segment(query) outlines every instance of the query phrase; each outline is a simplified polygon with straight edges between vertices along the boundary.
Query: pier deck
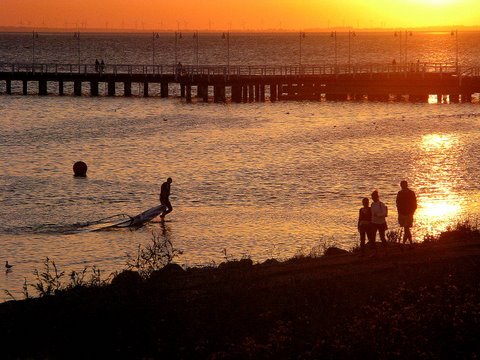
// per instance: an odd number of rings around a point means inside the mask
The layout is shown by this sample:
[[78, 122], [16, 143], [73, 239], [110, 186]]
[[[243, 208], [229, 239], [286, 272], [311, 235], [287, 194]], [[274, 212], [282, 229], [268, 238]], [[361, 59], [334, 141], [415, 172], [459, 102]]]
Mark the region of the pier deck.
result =
[[0, 64], [0, 90], [4, 81], [3, 90], [7, 94], [67, 95], [66, 88], [73, 86], [73, 95], [110, 96], [132, 96], [132, 85], [137, 85], [138, 91], [135, 95], [169, 97], [172, 92], [172, 88], [179, 89], [180, 96], [190, 103], [194, 97], [203, 101], [226, 102], [224, 101], [241, 102], [291, 100], [354, 100], [365, 99], [378, 101], [403, 100], [422, 102], [428, 101], [429, 95], [436, 95], [439, 103], [448, 96], [450, 102], [471, 102], [473, 94], [480, 93], [480, 67], [462, 69], [454, 64], [440, 64], [419, 63], [407, 65], [377, 64], [359, 66], [327, 66], [321, 65], [283, 66], [224, 66], [124, 65], [120, 64], [100, 66], [81, 64]]

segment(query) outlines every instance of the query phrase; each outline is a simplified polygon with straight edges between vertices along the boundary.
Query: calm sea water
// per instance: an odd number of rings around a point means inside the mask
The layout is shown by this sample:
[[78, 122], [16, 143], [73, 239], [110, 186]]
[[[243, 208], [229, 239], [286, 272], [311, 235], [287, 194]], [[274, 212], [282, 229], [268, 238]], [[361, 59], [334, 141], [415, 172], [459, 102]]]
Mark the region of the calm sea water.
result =
[[[480, 104], [431, 104], [352, 102], [287, 102], [251, 104], [186, 104], [179, 99], [34, 96], [9, 96], [2, 94], [0, 98], [0, 260], [15, 264], [13, 271], [0, 276], [0, 287], [18, 294], [24, 280], [33, 281], [33, 272], [47, 256], [65, 270], [79, 270], [88, 265], [96, 265], [106, 273], [124, 268], [127, 253], [134, 253], [138, 245], [147, 243], [154, 232], [169, 239], [184, 253], [177, 261], [188, 266], [220, 262], [227, 257], [239, 258], [249, 255], [255, 262], [271, 258], [287, 258], [329, 241], [347, 249], [357, 244], [356, 221], [361, 199], [377, 189], [390, 211], [388, 222], [391, 229], [396, 229], [395, 197], [400, 180], [407, 179], [418, 195], [419, 203], [413, 237], [420, 242], [425, 234], [439, 232], [454, 220], [479, 214], [480, 144]], [[81, 39], [82, 62], [101, 57], [110, 63], [150, 63], [152, 35], [85, 35]], [[119, 213], [136, 214], [157, 204], [160, 185], [169, 176], [173, 177], [172, 192], [173, 211], [164, 225], [156, 222], [135, 231], [127, 230], [71, 233], [74, 224], [98, 219]], [[295, 53], [298, 49], [298, 35], [231, 36], [232, 64], [295, 63]], [[389, 61], [399, 57], [399, 39], [390, 34], [356, 34], [351, 62]], [[423, 61], [452, 61], [455, 57], [455, 42], [450, 34], [415, 34], [408, 38], [408, 56]], [[72, 35], [39, 34], [37, 59], [47, 62], [75, 62], [78, 52]], [[29, 61], [31, 54], [31, 34], [0, 34], [0, 62]], [[306, 35], [304, 54], [306, 63], [327, 63], [332, 61], [332, 39], [326, 34]], [[200, 41], [200, 62], [213, 64], [225, 60], [225, 45], [219, 35], [204, 35]], [[478, 33], [459, 34], [461, 59], [471, 65], [479, 54]], [[191, 36], [184, 35], [179, 49], [179, 58], [184, 64], [193, 63]], [[72, 164], [82, 159], [89, 165], [88, 178], [82, 179], [72, 177]], [[162, 35], [158, 41], [164, 41], [161, 57], [167, 62], [173, 59], [172, 36]], [[345, 35], [338, 35], [339, 62], [345, 62]], [[5, 93], [5, 84], [0, 82], [0, 92]]]

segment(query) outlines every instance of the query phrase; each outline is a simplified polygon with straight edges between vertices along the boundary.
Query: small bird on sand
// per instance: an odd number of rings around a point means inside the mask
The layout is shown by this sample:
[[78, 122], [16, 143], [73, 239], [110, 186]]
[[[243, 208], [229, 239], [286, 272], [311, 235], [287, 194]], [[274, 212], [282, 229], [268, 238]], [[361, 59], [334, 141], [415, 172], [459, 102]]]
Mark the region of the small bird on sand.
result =
[[10, 264], [9, 264], [7, 260], [6, 262], [5, 267], [8, 271], [9, 270], [14, 266]]

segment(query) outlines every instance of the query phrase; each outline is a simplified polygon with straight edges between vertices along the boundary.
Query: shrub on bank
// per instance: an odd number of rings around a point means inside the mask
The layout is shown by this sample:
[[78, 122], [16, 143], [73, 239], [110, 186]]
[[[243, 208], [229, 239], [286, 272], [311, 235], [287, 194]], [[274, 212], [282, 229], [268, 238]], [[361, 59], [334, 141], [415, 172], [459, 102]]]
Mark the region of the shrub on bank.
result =
[[[88, 276], [74, 275], [75, 285], [68, 285], [66, 276], [57, 268], [52, 274], [39, 278], [58, 287], [52, 296], [45, 291], [40, 299], [0, 304], [0, 335], [5, 342], [4, 353], [7, 358], [38, 357], [55, 358], [124, 355], [134, 358], [283, 359], [354, 358], [382, 359], [439, 358], [474, 358], [479, 356], [480, 316], [479, 257], [453, 258], [446, 262], [436, 262], [426, 258], [414, 264], [393, 264], [387, 254], [370, 260], [347, 254], [341, 257], [341, 267], [335, 257], [302, 257], [281, 263], [274, 261], [253, 265], [250, 259], [231, 260], [216, 268], [183, 269], [171, 262], [154, 270], [146, 278], [139, 271], [127, 270], [116, 275], [109, 285], [98, 280], [90, 281]], [[89, 340], [89, 346], [78, 350], [77, 341], [92, 331], [104, 335]], [[470, 240], [479, 238], [477, 229], [466, 226], [458, 230]], [[95, 354], [94, 347], [101, 347], [101, 352]], [[61, 339], [53, 345], [51, 339]]]
[[465, 220], [459, 221], [452, 225], [448, 226], [446, 230], [437, 235], [426, 234], [423, 239], [425, 243], [436, 242], [471, 240], [480, 240], [480, 232], [478, 222], [467, 219]]

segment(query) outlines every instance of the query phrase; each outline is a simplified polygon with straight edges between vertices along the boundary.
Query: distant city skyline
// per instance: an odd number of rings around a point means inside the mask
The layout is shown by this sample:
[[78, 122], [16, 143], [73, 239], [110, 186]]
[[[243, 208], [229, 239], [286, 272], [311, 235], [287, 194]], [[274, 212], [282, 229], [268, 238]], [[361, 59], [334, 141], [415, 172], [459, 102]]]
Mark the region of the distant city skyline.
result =
[[339, 0], [335, 1], [307, 0], [300, 2], [293, 0], [270, 0], [260, 1], [246, 0], [202, 1], [185, 0], [181, 2], [146, 0], [129, 1], [123, 0], [104, 0], [100, 2], [92, 0], [73, 1], [51, 0], [2, 0], [0, 16], [0, 27], [40, 28], [59, 29], [135, 30], [142, 31], [194, 30], [217, 31], [231, 30], [250, 31], [284, 30], [284, 31], [337, 28], [391, 28], [446, 27], [459, 26], [474, 27], [480, 25], [480, 2], [472, 0], [391, 0], [387, 1], [375, 0]]

